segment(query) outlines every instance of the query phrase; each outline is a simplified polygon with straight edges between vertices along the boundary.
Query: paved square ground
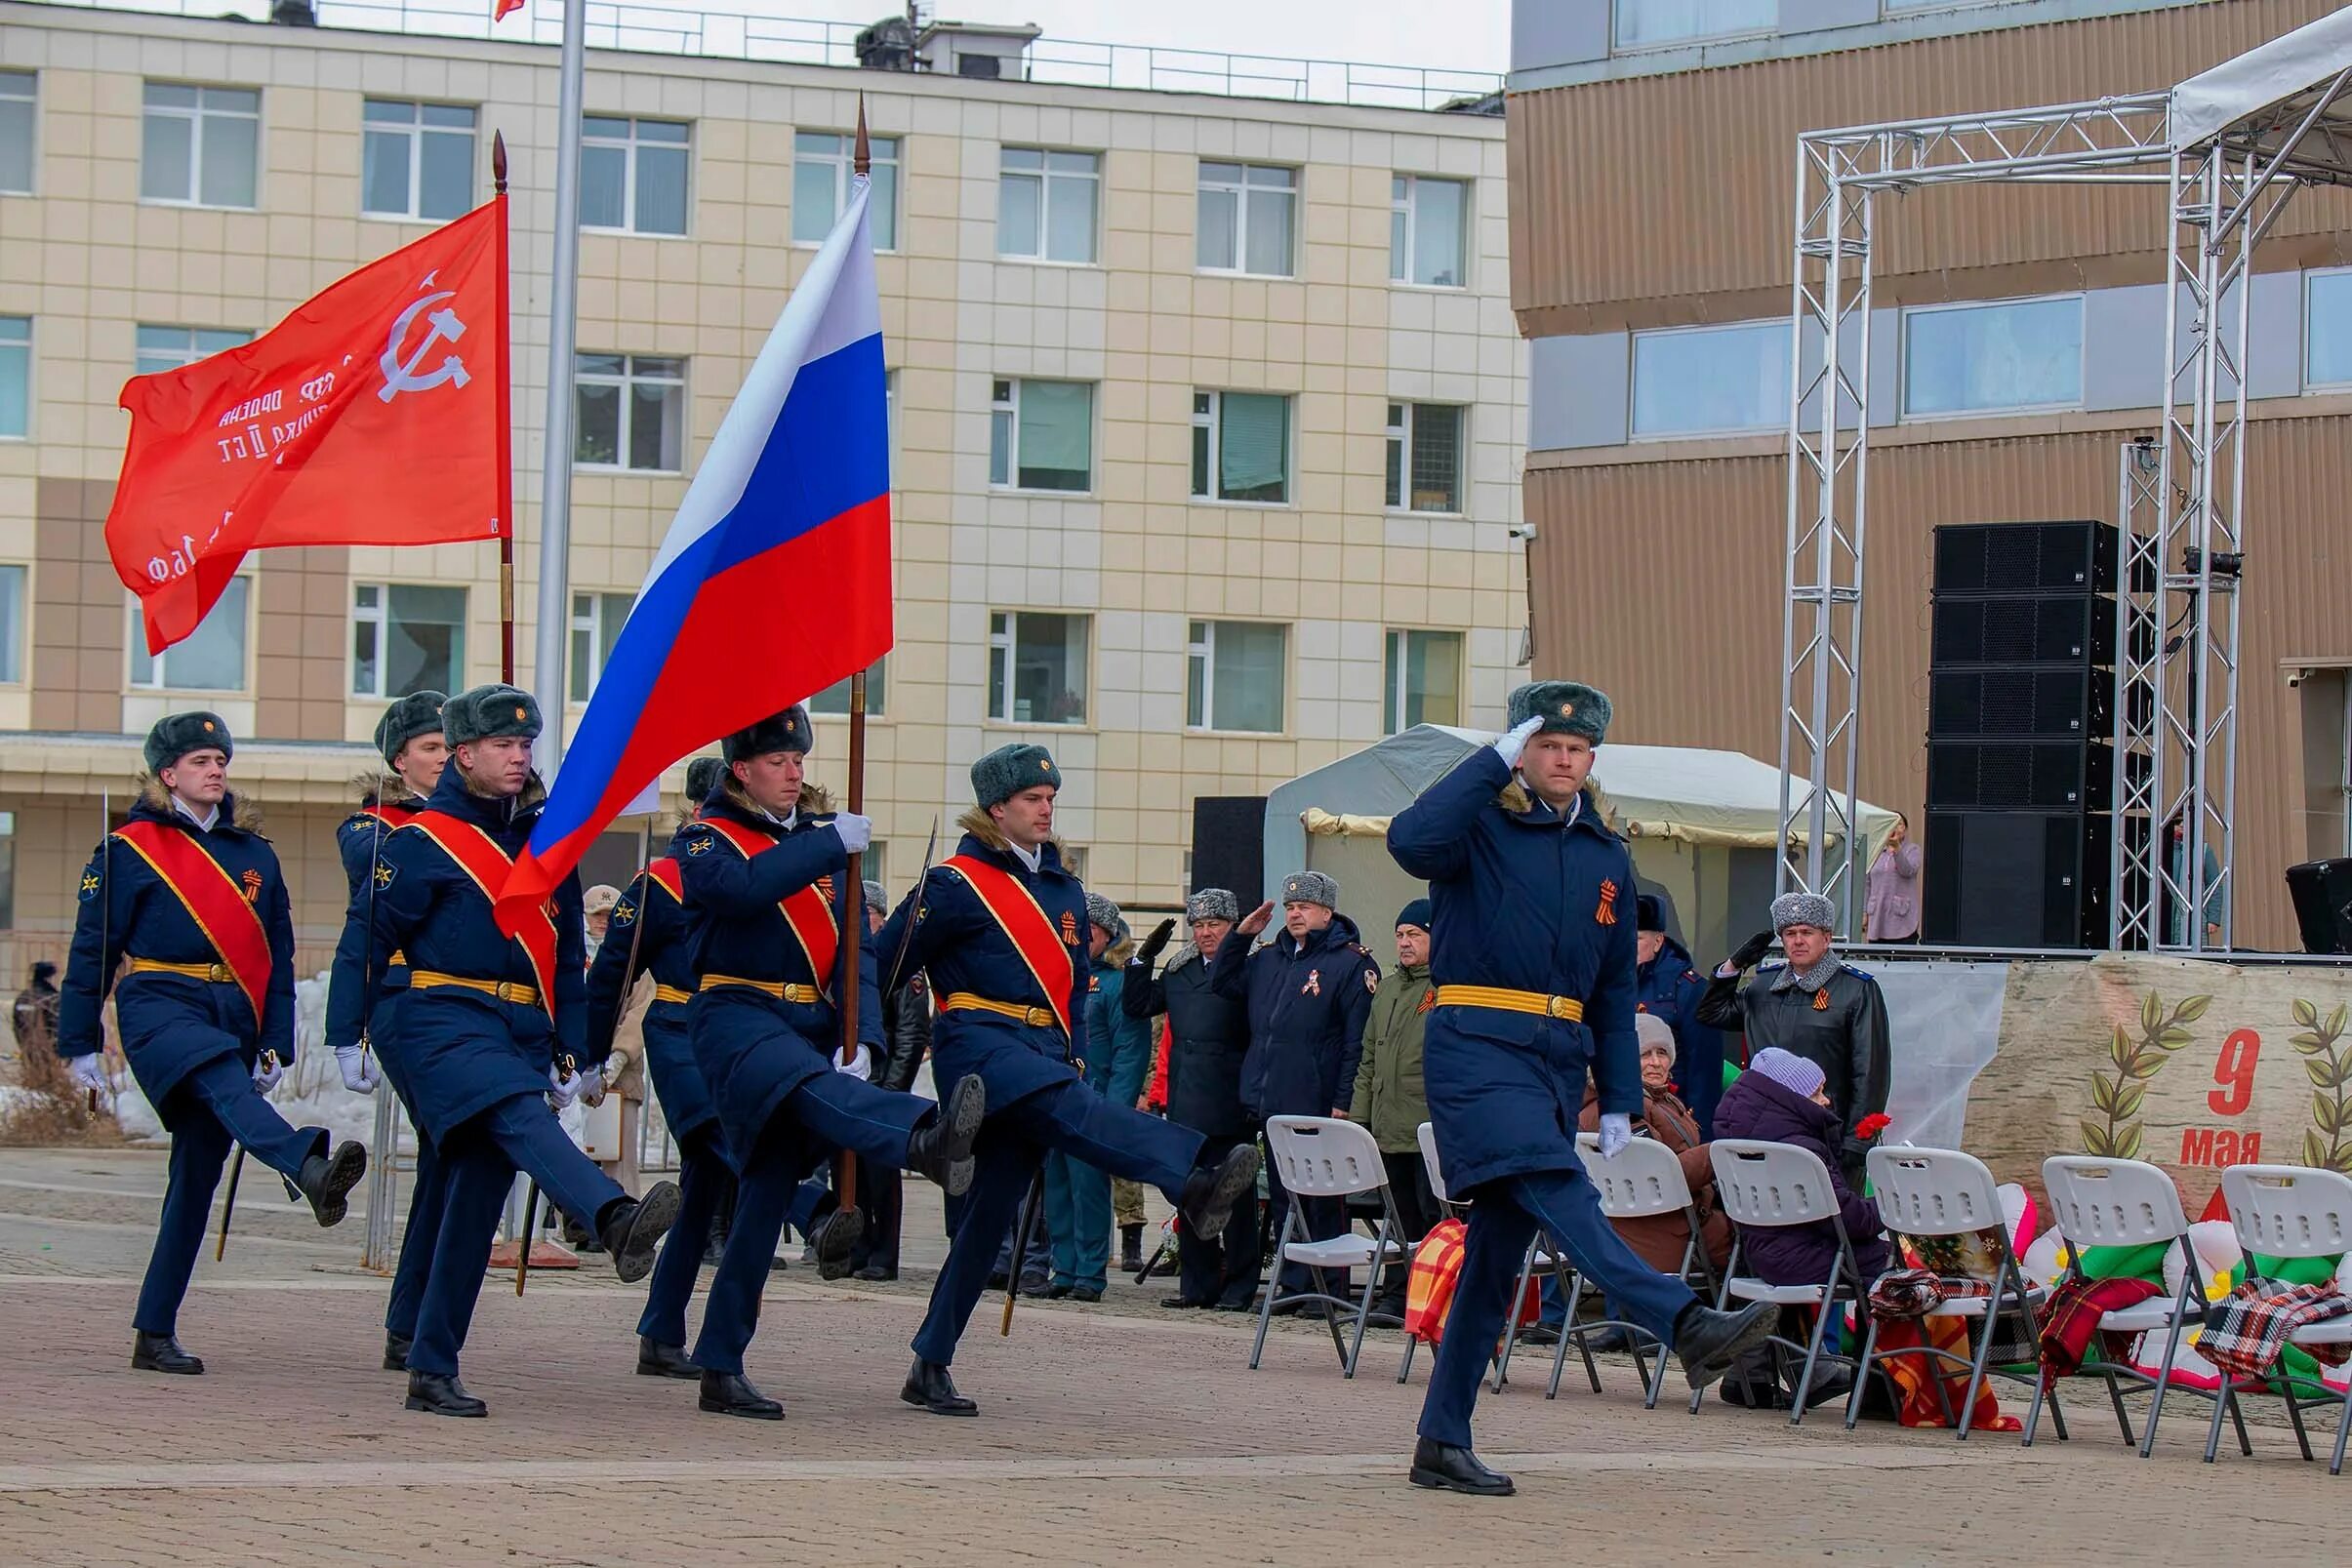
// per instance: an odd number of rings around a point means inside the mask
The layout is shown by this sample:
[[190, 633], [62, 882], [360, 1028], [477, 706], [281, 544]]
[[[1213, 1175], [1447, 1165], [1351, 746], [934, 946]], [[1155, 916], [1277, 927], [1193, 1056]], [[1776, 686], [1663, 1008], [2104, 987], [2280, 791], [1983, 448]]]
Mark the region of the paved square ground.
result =
[[[1343, 1382], [1321, 1330], [1278, 1323], [1260, 1372], [1247, 1371], [1249, 1319], [1156, 1309], [1163, 1287], [1116, 1282], [1103, 1307], [1024, 1306], [1003, 1340], [989, 1297], [954, 1370], [982, 1419], [942, 1421], [896, 1402], [928, 1275], [886, 1286], [824, 1284], [798, 1266], [774, 1275], [749, 1372], [789, 1409], [782, 1425], [700, 1415], [692, 1385], [632, 1376], [639, 1292], [598, 1267], [536, 1277], [524, 1300], [494, 1275], [466, 1353], [466, 1382], [493, 1409], [485, 1423], [406, 1413], [400, 1377], [378, 1371], [384, 1283], [355, 1269], [365, 1216], [322, 1233], [266, 1180], [247, 1181], [225, 1263], [203, 1262], [181, 1330], [210, 1369], [200, 1380], [131, 1373], [129, 1313], [164, 1173], [156, 1152], [0, 1151], [0, 1561], [9, 1564], [541, 1564], [1329, 1562], [1673, 1561], [2150, 1562], [2223, 1553], [2248, 1560], [2316, 1561], [2332, 1551], [2352, 1486], [2297, 1460], [2283, 1424], [2258, 1422], [2255, 1458], [2198, 1464], [2206, 1405], [2180, 1398], [2148, 1464], [2126, 1451], [2102, 1402], [2078, 1393], [2073, 1443], [1861, 1429], [1724, 1408], [1642, 1410], [1629, 1361], [1604, 1359], [1602, 1395], [1573, 1381], [1547, 1403], [1537, 1366], [1480, 1408], [1480, 1450], [1520, 1478], [1515, 1500], [1473, 1500], [1410, 1489], [1402, 1477], [1428, 1359], [1399, 1387], [1397, 1336], [1373, 1335], [1358, 1379]], [[937, 1205], [927, 1193], [910, 1204], [915, 1262], [936, 1258]]]

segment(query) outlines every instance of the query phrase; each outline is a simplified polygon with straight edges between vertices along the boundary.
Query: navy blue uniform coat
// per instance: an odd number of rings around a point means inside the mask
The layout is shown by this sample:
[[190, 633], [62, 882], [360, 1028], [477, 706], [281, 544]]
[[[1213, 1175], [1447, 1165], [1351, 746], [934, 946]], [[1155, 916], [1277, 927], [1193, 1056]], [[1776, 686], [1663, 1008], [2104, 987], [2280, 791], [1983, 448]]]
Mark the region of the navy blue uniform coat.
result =
[[[607, 937], [590, 966], [588, 981], [588, 1036], [591, 1052], [606, 1055], [636, 976], [651, 972], [657, 985], [693, 994], [698, 984], [693, 959], [693, 921], [683, 903], [649, 873], [642, 872], [625, 889], [611, 915]], [[689, 1004], [656, 999], [649, 1003], [642, 1025], [646, 1069], [661, 1103], [665, 1119], [674, 1141], [717, 1119], [716, 1106], [691, 1047], [689, 1028]]]
[[1348, 916], [1335, 914], [1328, 925], [1300, 942], [1283, 929], [1255, 949], [1237, 929], [1227, 936], [1210, 970], [1211, 987], [1222, 997], [1245, 1002], [1251, 1042], [1241, 1067], [1240, 1097], [1257, 1119], [1282, 1115], [1325, 1116], [1350, 1105], [1360, 1060], [1364, 1025], [1381, 974]]

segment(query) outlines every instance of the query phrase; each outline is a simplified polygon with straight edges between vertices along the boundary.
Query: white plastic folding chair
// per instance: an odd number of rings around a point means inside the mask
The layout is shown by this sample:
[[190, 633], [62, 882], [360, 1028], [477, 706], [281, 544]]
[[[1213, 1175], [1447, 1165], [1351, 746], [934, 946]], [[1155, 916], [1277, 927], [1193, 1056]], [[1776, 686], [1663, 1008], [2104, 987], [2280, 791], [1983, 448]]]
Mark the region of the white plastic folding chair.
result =
[[[1719, 1286], [1702, 1243], [1702, 1222], [1677, 1154], [1653, 1139], [1636, 1136], [1613, 1159], [1602, 1159], [1598, 1133], [1580, 1133], [1576, 1144], [1605, 1217], [1612, 1223], [1680, 1214], [1690, 1231], [1679, 1268], [1679, 1275], [1711, 1298]], [[1662, 1391], [1669, 1358], [1664, 1346], [1647, 1330], [1628, 1320], [1610, 1317], [1585, 1322], [1578, 1317], [1584, 1282], [1579, 1271], [1568, 1301], [1563, 1335], [1556, 1352], [1547, 1397], [1557, 1397], [1569, 1340], [1574, 1339], [1595, 1393], [1602, 1390], [1586, 1337], [1606, 1327], [1624, 1330], [1645, 1390], [1644, 1407], [1654, 1409]], [[1653, 1352], [1658, 1359], [1654, 1372], [1646, 1362]]]
[[[2082, 1259], [2088, 1249], [2171, 1245], [2183, 1262], [2179, 1284], [2170, 1299], [2154, 1298], [2103, 1313], [2076, 1376], [2102, 1378], [2126, 1443], [2135, 1444], [2142, 1459], [2150, 1455], [2171, 1379], [2172, 1364], [2186, 1328], [2204, 1319], [2205, 1287], [2176, 1185], [2163, 1169], [2145, 1162], [2080, 1155], [2057, 1155], [2045, 1161], [2043, 1174], [2056, 1230], [2067, 1251], [2066, 1279], [2083, 1280]], [[2112, 1361], [2097, 1350], [2103, 1335], [2165, 1335], [2154, 1377], [2133, 1365]], [[2152, 1390], [2152, 1403], [2143, 1431], [2135, 1437], [2124, 1400], [2123, 1380]], [[2024, 1447], [2035, 1441], [2044, 1396], [2039, 1382], [2022, 1435]], [[2244, 1442], [2244, 1423], [2231, 1404]]]
[[[1417, 1126], [1416, 1137], [1430, 1189], [1443, 1215], [1449, 1218], [1460, 1217], [1468, 1208], [1468, 1204], [1458, 1204], [1450, 1198], [1445, 1186], [1440, 1157], [1433, 1123], [1424, 1121]], [[1397, 1380], [1400, 1385], [1408, 1381], [1418, 1343], [1412, 1333], [1406, 1332], [1404, 1352]]]
[[[1968, 1356], [1926, 1343], [1886, 1351], [1877, 1349], [1881, 1323], [1874, 1312], [1869, 1317], [1845, 1414], [1847, 1430], [1856, 1426], [1871, 1367], [1902, 1355], [1918, 1355], [1930, 1364], [1930, 1382], [1947, 1422], [1956, 1425], [1960, 1441], [1969, 1434], [1976, 1395], [1990, 1375], [2041, 1387], [2039, 1373], [2017, 1373], [1991, 1366], [1990, 1359], [2002, 1316], [2012, 1312], [2022, 1320], [2028, 1345], [2039, 1345], [2038, 1304], [2045, 1292], [2026, 1280], [2008, 1239], [2007, 1224], [1991, 1171], [1981, 1161], [1964, 1151], [1929, 1147], [1882, 1146], [1869, 1149], [1865, 1167], [1886, 1227], [1890, 1234], [1925, 1239], [1990, 1235], [1993, 1266], [1989, 1296], [1954, 1296], [1924, 1315], [1982, 1325]], [[1949, 1361], [1968, 1367], [1969, 1379], [1956, 1422], [1937, 1363]], [[2060, 1440], [2067, 1438], [2064, 1416], [2053, 1390], [2048, 1400]]]
[[[1717, 1304], [1720, 1308], [1730, 1299], [1818, 1308], [1809, 1342], [1801, 1345], [1776, 1333], [1768, 1340], [1776, 1369], [1790, 1353], [1803, 1356], [1790, 1425], [1802, 1424], [1815, 1369], [1823, 1361], [1852, 1368], [1855, 1358], [1823, 1347], [1840, 1301], [1860, 1304], [1866, 1293], [1829, 1172], [1819, 1157], [1809, 1150], [1775, 1142], [1717, 1138], [1709, 1146], [1719, 1195], [1737, 1234]], [[1776, 1285], [1739, 1273], [1747, 1230], [1820, 1225], [1831, 1225], [1838, 1248], [1828, 1276], [1819, 1284]], [[1694, 1416], [1703, 1403], [1704, 1388], [1694, 1391], [1689, 1408]]]
[[[1354, 1377], [1372, 1302], [1378, 1291], [1384, 1265], [1410, 1256], [1377, 1144], [1367, 1128], [1336, 1118], [1278, 1116], [1268, 1121], [1268, 1140], [1281, 1182], [1293, 1198], [1345, 1198], [1377, 1191], [1383, 1214], [1374, 1236], [1366, 1237], [1353, 1230], [1324, 1240], [1309, 1239], [1301, 1202], [1288, 1203], [1284, 1227], [1276, 1244], [1272, 1272], [1261, 1310], [1249, 1367], [1257, 1370], [1274, 1309], [1284, 1302], [1319, 1303], [1346, 1376]], [[1326, 1270], [1364, 1269], [1362, 1290], [1351, 1300], [1328, 1289]], [[1307, 1267], [1316, 1289], [1284, 1295], [1279, 1284], [1286, 1261]], [[1344, 1338], [1337, 1313], [1344, 1310], [1355, 1313], [1353, 1340]]]
[[[2352, 1250], [2352, 1179], [2333, 1171], [2295, 1166], [2251, 1165], [2224, 1169], [2220, 1186], [2240, 1245], [2250, 1260], [2257, 1254], [2279, 1259], [2340, 1258]], [[2352, 1425], [2352, 1384], [2340, 1392], [2323, 1382], [2273, 1367], [2269, 1381], [2279, 1390], [2304, 1461], [2314, 1459], [2302, 1416], [2304, 1410], [2332, 1405], [2338, 1410], [2338, 1426], [2329, 1473], [2340, 1474]], [[2352, 1345], [2352, 1316], [2317, 1322], [2292, 1330], [2287, 1343], [2300, 1347]], [[2223, 1375], [2222, 1394], [2263, 1391], [2264, 1381]], [[2217, 1454], [2223, 1400], [2218, 1400], [2204, 1458], [2210, 1464]]]

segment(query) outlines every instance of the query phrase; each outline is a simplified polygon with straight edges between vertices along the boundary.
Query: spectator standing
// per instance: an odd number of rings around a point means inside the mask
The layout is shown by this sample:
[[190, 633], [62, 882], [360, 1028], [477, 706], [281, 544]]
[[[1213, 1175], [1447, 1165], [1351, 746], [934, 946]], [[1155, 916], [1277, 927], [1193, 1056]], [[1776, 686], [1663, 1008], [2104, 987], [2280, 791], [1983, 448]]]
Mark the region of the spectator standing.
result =
[[1696, 1009], [1706, 987], [1683, 945], [1666, 932], [1661, 900], [1646, 894], [1637, 897], [1637, 1011], [1663, 1021], [1675, 1045], [1672, 1080], [1683, 1102], [1696, 1118], [1701, 1138], [1708, 1136], [1713, 1110], [1722, 1088], [1723, 1040], [1719, 1030], [1699, 1022]]
[[20, 1051], [30, 1043], [54, 1044], [60, 993], [55, 981], [57, 964], [43, 959], [32, 964], [27, 985], [15, 998], [12, 1019], [14, 1037]]
[[[1442, 1217], [1419, 1147], [1418, 1129], [1429, 1116], [1423, 1070], [1425, 1019], [1435, 1000], [1429, 974], [1432, 912], [1430, 900], [1421, 897], [1404, 905], [1397, 920], [1398, 968], [1381, 978], [1369, 1008], [1350, 1106], [1350, 1116], [1367, 1127], [1378, 1145], [1406, 1242], [1418, 1243]], [[1401, 1261], [1388, 1266], [1375, 1311], [1402, 1318], [1409, 1264]]]
[[[1212, 988], [1212, 965], [1229, 942], [1245, 948], [1246, 941], [1232, 936], [1239, 911], [1234, 893], [1211, 887], [1195, 893], [1185, 902], [1189, 939], [1155, 979], [1154, 964], [1172, 935], [1172, 922], [1163, 921], [1146, 939], [1126, 967], [1120, 1006], [1131, 1020], [1165, 1014], [1169, 1035], [1164, 1110], [1171, 1120], [1199, 1129], [1207, 1141], [1203, 1159], [1221, 1159], [1233, 1148], [1256, 1139], [1256, 1125], [1241, 1097], [1242, 1070], [1251, 1040], [1246, 1005]], [[1200, 1237], [1182, 1214], [1177, 1218], [1179, 1292], [1161, 1306], [1247, 1311], [1256, 1288], [1260, 1254], [1258, 1205], [1254, 1200], [1237, 1203], [1221, 1236]]]
[[1910, 840], [1907, 817], [1898, 814], [1896, 823], [1868, 872], [1864, 929], [1866, 942], [1888, 944], [1918, 943], [1920, 933], [1923, 853], [1920, 845]]
[[609, 884], [600, 883], [588, 888], [584, 895], [583, 902], [588, 960], [592, 962], [608, 932], [611, 915], [620, 899], [620, 890]]
[[[1132, 1057], [1149, 1061], [1149, 1025], [1128, 1019], [1120, 1005], [1124, 961], [1133, 952], [1128, 929], [1115, 901], [1090, 891], [1083, 896], [1089, 930], [1085, 1021], [1086, 1058], [1078, 1064], [1086, 1085], [1119, 1105], [1132, 1105], [1139, 1094], [1143, 1066], [1136, 1065], [1129, 1075], [1136, 1086], [1121, 1099], [1111, 1091], [1113, 1081]], [[1047, 1151], [1044, 1164], [1046, 1218], [1051, 1233], [1052, 1280], [1047, 1294], [1054, 1299], [1100, 1302], [1107, 1282], [1108, 1239], [1112, 1222], [1110, 1176], [1060, 1148]]]

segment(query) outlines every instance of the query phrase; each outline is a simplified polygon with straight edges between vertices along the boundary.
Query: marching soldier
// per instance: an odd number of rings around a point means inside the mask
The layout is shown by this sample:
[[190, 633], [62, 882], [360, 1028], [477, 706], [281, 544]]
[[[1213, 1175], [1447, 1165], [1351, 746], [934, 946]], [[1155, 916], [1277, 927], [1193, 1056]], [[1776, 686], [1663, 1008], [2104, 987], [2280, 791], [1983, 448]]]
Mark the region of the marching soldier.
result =
[[[361, 979], [373, 956], [364, 950], [368, 932], [365, 912], [384, 837], [422, 812], [438, 784], [449, 754], [440, 719], [446, 694], [424, 690], [393, 702], [378, 722], [373, 740], [389, 773], [366, 779], [361, 806], [337, 828], [338, 845], [358, 920], [347, 918], [338, 947], [329, 1000], [356, 1008], [366, 991]], [[446, 1197], [446, 1182], [436, 1147], [417, 1117], [398, 1056], [397, 1025], [409, 979], [402, 954], [385, 955], [381, 999], [361, 1029], [358, 1019], [328, 1017], [327, 1029], [344, 1082], [353, 1092], [374, 1093], [381, 1077], [388, 1075], [408, 1113], [417, 1144], [408, 1214], [385, 1314], [385, 1371], [404, 1372]]]
[[1473, 752], [1391, 823], [1387, 843], [1400, 867], [1432, 884], [1434, 1005], [1425, 1027], [1425, 1085], [1449, 1194], [1473, 1200], [1463, 1269], [1423, 1409], [1410, 1478], [1415, 1485], [1480, 1495], [1510, 1495], [1511, 1479], [1482, 1466], [1471, 1448], [1470, 1416], [1525, 1249], [1540, 1229], [1617, 1308], [1677, 1352], [1694, 1388], [1721, 1378], [1732, 1360], [1767, 1338], [1777, 1308], [1761, 1303], [1734, 1314], [1704, 1307], [1682, 1280], [1656, 1273], [1628, 1248], [1604, 1218], [1573, 1143], [1589, 1070], [1599, 1086], [1601, 1157], [1622, 1151], [1642, 1103], [1636, 1029], [1635, 882], [1629, 854], [1583, 787], [1612, 712], [1602, 693], [1570, 681], [1521, 685], [1509, 696], [1509, 734]]
[[[971, 1181], [971, 1148], [985, 1109], [980, 1084], [959, 1085], [942, 1106], [869, 1081], [883, 1024], [872, 945], [859, 943], [854, 970], [845, 935], [847, 857], [871, 841], [871, 822], [855, 813], [827, 814], [822, 792], [804, 784], [804, 760], [814, 742], [806, 711], [796, 704], [727, 739], [726, 771], [699, 820], [681, 826], [673, 844], [687, 909], [697, 926], [691, 966], [698, 987], [687, 1016], [692, 1052], [714, 1100], [717, 1131], [739, 1176], [739, 1197], [691, 1362], [701, 1375], [700, 1409], [713, 1414], [778, 1421], [784, 1411], [743, 1376], [743, 1354], [754, 1332], [762, 1288], [800, 1178], [834, 1149], [927, 1176], [954, 1193]], [[805, 1223], [824, 1273], [839, 1271], [864, 1226], [854, 1203]], [[839, 1063], [837, 998], [850, 984], [860, 986], [859, 1045], [852, 1063]]]
[[915, 1359], [900, 1398], [938, 1415], [975, 1417], [977, 1405], [957, 1392], [948, 1368], [1018, 1206], [1049, 1150], [1071, 1155], [1096, 1168], [1159, 1186], [1202, 1236], [1222, 1233], [1236, 1200], [1253, 1188], [1261, 1159], [1253, 1146], [1233, 1147], [1214, 1163], [1202, 1163], [1203, 1137], [1191, 1129], [1108, 1101], [1084, 1084], [1087, 916], [1083, 886], [1063, 866], [1051, 824], [1061, 775], [1044, 747], [1012, 744], [981, 757], [970, 770], [977, 805], [963, 816], [959, 853], [929, 871], [885, 926], [875, 945], [898, 967], [892, 982], [927, 968], [939, 1010], [933, 1046], [934, 1075], [957, 1094], [985, 1082], [989, 1114], [977, 1153], [977, 1169], [923, 1324], [912, 1344]]
[[227, 725], [216, 713], [192, 712], [165, 716], [144, 740], [145, 781], [124, 827], [107, 832], [80, 879], [77, 922], [60, 1007], [58, 1048], [84, 1088], [103, 1088], [101, 1010], [108, 990], [115, 990], [121, 1039], [134, 1075], [172, 1137], [168, 1184], [157, 1237], [135, 1311], [135, 1369], [200, 1375], [204, 1363], [177, 1344], [176, 1321], [202, 1240], [213, 1192], [233, 1141], [286, 1179], [290, 1194], [307, 1198], [321, 1226], [338, 1225], [366, 1167], [365, 1147], [347, 1141], [331, 1152], [326, 1129], [290, 1127], [264, 1098], [295, 1059], [294, 943], [288, 895], [276, 854], [228, 791], [226, 775], [233, 748]]
[[[625, 1283], [643, 1278], [679, 1204], [676, 1186], [663, 1182], [632, 1199], [566, 1137], [549, 1107], [602, 1092], [599, 1070], [574, 1068], [586, 1042], [584, 937], [579, 878], [570, 875], [512, 939], [496, 926], [493, 901], [526, 843], [544, 793], [530, 766], [542, 719], [532, 697], [496, 683], [450, 698], [441, 714], [452, 757], [425, 810], [385, 837], [375, 870], [372, 900], [350, 912], [368, 925], [362, 952], [407, 957], [410, 990], [399, 1019], [397, 1054], [422, 1132], [435, 1141], [446, 1171], [447, 1193], [408, 1360], [408, 1409], [475, 1418], [488, 1411], [459, 1381], [459, 1358], [498, 1222], [519, 1166], [563, 1212], [594, 1227]], [[361, 1003], [330, 1000], [332, 1017], [373, 1017], [385, 984], [381, 973], [367, 975]]]
[[[715, 1103], [691, 1049], [687, 1016], [698, 979], [693, 966], [693, 922], [685, 904], [679, 862], [668, 856], [654, 860], [623, 892], [613, 910], [607, 940], [589, 968], [588, 1037], [595, 1049], [608, 1048], [620, 1020], [629, 1010], [641, 976], [651, 975], [654, 991], [641, 1019], [645, 1063], [680, 1161], [679, 1210], [672, 1227], [676, 1240], [663, 1248], [651, 1273], [646, 1307], [639, 1322], [639, 1375], [690, 1379], [701, 1375], [686, 1353], [684, 1320], [714, 1213], [734, 1196]], [[684, 821], [692, 824], [715, 787], [721, 764], [715, 757], [697, 757], [689, 764]]]

